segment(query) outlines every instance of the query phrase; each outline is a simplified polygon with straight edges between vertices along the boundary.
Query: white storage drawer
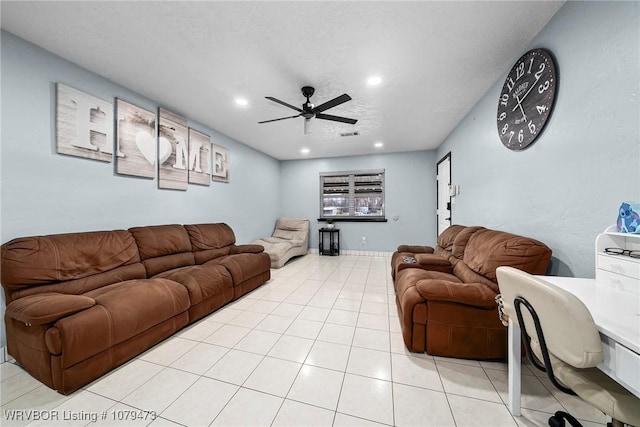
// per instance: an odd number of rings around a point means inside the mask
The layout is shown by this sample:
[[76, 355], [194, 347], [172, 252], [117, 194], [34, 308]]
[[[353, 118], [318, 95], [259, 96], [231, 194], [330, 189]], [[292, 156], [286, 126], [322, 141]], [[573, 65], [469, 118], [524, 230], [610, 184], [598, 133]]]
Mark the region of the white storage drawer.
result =
[[615, 355], [616, 359], [615, 363], [616, 367], [615, 372], [620, 381], [625, 384], [636, 390], [640, 390], [640, 355], [634, 352], [620, 344], [616, 342]]
[[614, 273], [619, 274], [640, 280], [640, 259], [637, 260], [623, 255], [614, 255], [598, 254], [597, 259], [597, 268]]
[[627, 292], [637, 295], [640, 295], [640, 288], [638, 279], [604, 270], [598, 269], [596, 272], [596, 279], [599, 284], [608, 288], [615, 290]]

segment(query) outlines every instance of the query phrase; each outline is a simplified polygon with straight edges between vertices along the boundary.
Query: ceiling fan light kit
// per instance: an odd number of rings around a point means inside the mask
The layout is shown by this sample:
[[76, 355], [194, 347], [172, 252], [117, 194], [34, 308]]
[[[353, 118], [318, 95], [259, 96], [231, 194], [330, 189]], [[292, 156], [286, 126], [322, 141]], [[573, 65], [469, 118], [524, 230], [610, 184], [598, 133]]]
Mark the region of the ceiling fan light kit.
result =
[[329, 109], [349, 101], [352, 99], [348, 94], [343, 94], [315, 107], [310, 101], [310, 97], [314, 95], [315, 89], [310, 86], [304, 86], [301, 90], [303, 95], [307, 101], [299, 108], [273, 97], [264, 97], [267, 99], [292, 109], [299, 112], [299, 114], [285, 117], [257, 122], [260, 124], [283, 120], [292, 118], [301, 117], [305, 118], [305, 134], [309, 132], [308, 125], [310, 120], [314, 118], [351, 124], [357, 123], [357, 119], [354, 119], [326, 114], [322, 113]]

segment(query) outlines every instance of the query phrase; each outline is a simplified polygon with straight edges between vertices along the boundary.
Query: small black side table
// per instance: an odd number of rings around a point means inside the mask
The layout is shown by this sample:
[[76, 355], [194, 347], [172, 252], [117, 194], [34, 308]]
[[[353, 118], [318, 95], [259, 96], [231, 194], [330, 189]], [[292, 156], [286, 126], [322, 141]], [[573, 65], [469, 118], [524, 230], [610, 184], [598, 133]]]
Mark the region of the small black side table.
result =
[[[339, 237], [339, 229], [333, 228], [319, 228], [319, 255], [339, 256], [340, 251], [339, 246], [340, 246]], [[328, 235], [328, 245], [325, 245], [325, 235]]]

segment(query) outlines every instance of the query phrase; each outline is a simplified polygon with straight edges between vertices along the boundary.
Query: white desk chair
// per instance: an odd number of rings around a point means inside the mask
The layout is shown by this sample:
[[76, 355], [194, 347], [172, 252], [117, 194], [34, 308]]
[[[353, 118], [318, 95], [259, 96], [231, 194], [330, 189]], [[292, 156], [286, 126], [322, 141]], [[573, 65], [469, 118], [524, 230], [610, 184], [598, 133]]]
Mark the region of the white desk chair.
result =
[[[614, 427], [624, 423], [640, 427], [640, 400], [596, 367], [603, 361], [602, 345], [596, 326], [589, 311], [577, 297], [552, 284], [521, 271], [510, 267], [499, 267], [496, 272], [506, 314], [521, 327], [527, 355], [534, 366], [546, 372], [553, 384], [564, 392], [577, 395], [612, 418]], [[559, 411], [549, 419], [549, 426], [565, 426], [565, 419], [573, 426], [582, 426], [575, 418], [565, 412]]]

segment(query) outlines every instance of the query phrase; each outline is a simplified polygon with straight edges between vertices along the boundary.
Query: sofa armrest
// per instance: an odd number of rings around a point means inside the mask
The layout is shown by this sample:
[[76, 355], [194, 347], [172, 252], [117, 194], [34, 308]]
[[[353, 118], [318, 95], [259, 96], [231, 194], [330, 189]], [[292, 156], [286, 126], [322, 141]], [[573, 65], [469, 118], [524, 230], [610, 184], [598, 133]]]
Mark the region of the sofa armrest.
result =
[[52, 323], [62, 318], [77, 312], [82, 311], [97, 304], [94, 299], [86, 296], [55, 293], [43, 293], [25, 297], [12, 301], [6, 308], [6, 316], [26, 324], [35, 324], [39, 325], [43, 324]]
[[232, 246], [230, 253], [230, 254], [249, 253], [260, 253], [264, 251], [264, 247], [262, 245], [256, 244], [245, 244], [243, 245], [238, 245]]
[[414, 257], [416, 261], [413, 266], [424, 269], [423, 270], [445, 272], [443, 273], [453, 274], [453, 266], [448, 259], [438, 255], [425, 253], [420, 254], [415, 254]]
[[401, 245], [397, 247], [397, 251], [400, 252], [407, 252], [416, 254], [421, 253], [432, 253], [434, 252], [434, 248], [429, 246], [409, 245]]
[[431, 301], [441, 301], [452, 302], [490, 309], [498, 307], [495, 301], [496, 293], [487, 286], [481, 283], [460, 283], [437, 279], [425, 279], [416, 282], [416, 289], [421, 296], [426, 300]]
[[441, 256], [429, 253], [422, 253], [416, 254], [414, 256], [418, 265], [425, 266], [452, 267], [450, 262], [449, 259], [445, 258]]

